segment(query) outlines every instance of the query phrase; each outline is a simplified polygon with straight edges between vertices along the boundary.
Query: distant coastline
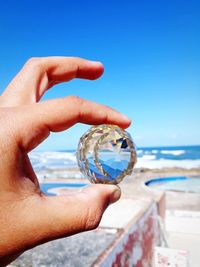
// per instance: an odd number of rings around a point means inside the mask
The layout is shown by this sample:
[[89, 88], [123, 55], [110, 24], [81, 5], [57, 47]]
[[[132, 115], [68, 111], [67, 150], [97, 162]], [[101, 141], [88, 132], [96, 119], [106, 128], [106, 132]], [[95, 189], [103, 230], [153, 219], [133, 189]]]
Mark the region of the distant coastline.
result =
[[[137, 148], [137, 155], [138, 159], [137, 163], [135, 167], [138, 168], [152, 169], [173, 168], [180, 168], [187, 169], [200, 168], [200, 145], [196, 146], [176, 146], [164, 147], [166, 146], [159, 147]], [[30, 154], [30, 158], [34, 168], [37, 172], [44, 171], [48, 169], [55, 169], [60, 170], [72, 168], [77, 168], [76, 155], [76, 151], [72, 149], [68, 150], [62, 151], [45, 151], [47, 152], [32, 151]]]

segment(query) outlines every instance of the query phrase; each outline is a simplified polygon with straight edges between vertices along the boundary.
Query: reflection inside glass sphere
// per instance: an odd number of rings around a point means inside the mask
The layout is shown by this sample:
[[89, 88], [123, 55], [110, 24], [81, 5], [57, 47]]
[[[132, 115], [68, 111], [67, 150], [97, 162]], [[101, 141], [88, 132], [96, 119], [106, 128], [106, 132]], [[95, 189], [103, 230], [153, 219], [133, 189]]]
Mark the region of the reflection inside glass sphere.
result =
[[136, 153], [133, 141], [129, 133], [115, 125], [107, 125], [103, 124], [105, 125], [94, 126], [89, 129], [80, 139], [77, 151], [77, 159], [80, 170], [92, 183], [101, 183], [116, 184], [120, 182], [126, 175], [130, 175], [136, 162]]

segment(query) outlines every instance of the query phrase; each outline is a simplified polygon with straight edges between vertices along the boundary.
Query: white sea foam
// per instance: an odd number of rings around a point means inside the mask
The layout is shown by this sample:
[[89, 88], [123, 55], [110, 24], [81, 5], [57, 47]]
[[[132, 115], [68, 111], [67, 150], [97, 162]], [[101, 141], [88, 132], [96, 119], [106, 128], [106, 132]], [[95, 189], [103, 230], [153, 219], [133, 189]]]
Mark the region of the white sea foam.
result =
[[200, 160], [169, 160], [165, 159], [155, 160], [147, 160], [143, 158], [138, 158], [138, 159], [137, 163], [135, 167], [138, 168], [158, 169], [167, 168], [180, 168], [189, 169], [196, 168], [200, 168]]
[[180, 155], [185, 154], [185, 150], [161, 150], [161, 154], [170, 154], [175, 156], [179, 156]]
[[148, 155], [150, 154], [151, 156], [152, 152], [147, 150], [148, 151], [143, 151], [143, 154]]
[[49, 168], [47, 169], [64, 168], [74, 166], [76, 166], [77, 165], [75, 153], [67, 152], [31, 152], [29, 155], [31, 161], [34, 167], [34, 169], [39, 170]]
[[152, 160], [156, 159], [156, 156], [154, 155], [144, 155], [138, 159], [147, 160]]
[[[77, 167], [77, 164], [75, 152], [31, 152], [29, 155], [34, 168], [38, 172], [47, 169], [65, 169], [71, 167]], [[173, 155], [183, 154], [185, 150], [163, 150], [163, 159], [156, 159], [156, 155], [148, 154], [144, 154], [139, 156], [137, 161], [136, 168], [147, 168], [152, 169], [157, 168], [161, 169], [162, 168], [171, 168], [175, 167], [188, 169], [195, 168], [200, 168], [200, 159], [194, 159], [196, 160], [188, 159], [181, 160], [173, 159], [164, 159], [164, 155], [169, 152], [174, 154]]]

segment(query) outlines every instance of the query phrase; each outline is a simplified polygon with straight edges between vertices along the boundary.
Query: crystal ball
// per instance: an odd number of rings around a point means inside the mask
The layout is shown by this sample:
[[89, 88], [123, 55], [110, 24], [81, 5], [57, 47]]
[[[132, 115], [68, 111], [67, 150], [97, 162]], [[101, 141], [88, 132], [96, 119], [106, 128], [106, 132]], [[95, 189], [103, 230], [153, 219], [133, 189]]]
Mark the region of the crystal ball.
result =
[[88, 178], [90, 182], [94, 183], [113, 184], [117, 184], [122, 181], [124, 177], [131, 174], [134, 166], [136, 162], [136, 150], [132, 139], [129, 133], [117, 126], [113, 125], [109, 125], [103, 124], [104, 125], [95, 126], [91, 127], [80, 139], [78, 146], [76, 155], [79, 168], [82, 173]]

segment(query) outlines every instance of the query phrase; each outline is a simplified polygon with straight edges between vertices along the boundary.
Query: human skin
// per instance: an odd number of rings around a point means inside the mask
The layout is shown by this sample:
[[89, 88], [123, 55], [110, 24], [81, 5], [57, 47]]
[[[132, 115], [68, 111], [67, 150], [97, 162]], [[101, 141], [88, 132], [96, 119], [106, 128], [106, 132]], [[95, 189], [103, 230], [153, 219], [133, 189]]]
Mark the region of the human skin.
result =
[[29, 160], [28, 153], [49, 136], [50, 132], [59, 132], [69, 128], [78, 122], [89, 124], [115, 124], [123, 128], [130, 126], [130, 121], [127, 117], [108, 107], [85, 100], [75, 96], [70, 96], [58, 99], [39, 102], [46, 90], [58, 83], [68, 81], [74, 78], [80, 78], [92, 80], [99, 78], [103, 72], [103, 67], [101, 63], [73, 57], [49, 57], [45, 58], [33, 58], [27, 61], [23, 68], [8, 86], [0, 98], [0, 214], [0, 266], [5, 266], [26, 250], [45, 242], [95, 228], [97, 227], [107, 206], [120, 198], [120, 188], [114, 185], [95, 185], [85, 188], [79, 192], [63, 196], [48, 197], [41, 192], [36, 175]]

